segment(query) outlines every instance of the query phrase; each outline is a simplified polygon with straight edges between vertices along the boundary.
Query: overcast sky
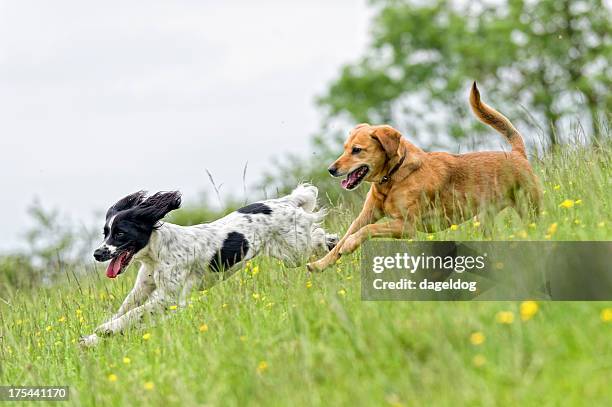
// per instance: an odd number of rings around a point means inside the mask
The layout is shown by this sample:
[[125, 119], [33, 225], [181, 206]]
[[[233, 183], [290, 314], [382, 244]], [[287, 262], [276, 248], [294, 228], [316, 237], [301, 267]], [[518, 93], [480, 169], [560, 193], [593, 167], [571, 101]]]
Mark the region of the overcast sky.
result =
[[77, 221], [92, 224], [95, 211], [105, 209], [118, 198], [135, 190], [182, 190], [186, 201], [197, 202], [200, 193], [208, 184], [204, 168], [208, 168], [225, 190], [242, 191], [242, 168], [248, 160], [248, 179], [254, 182], [273, 157], [288, 152], [308, 152], [310, 135], [318, 129], [321, 116], [313, 101], [338, 74], [341, 65], [359, 58], [366, 46], [370, 12], [365, 0], [303, 1], [144, 1], [140, 2], [26, 1], [0, 1], [0, 221], [0, 252], [20, 247], [28, 222], [26, 208], [37, 197], [46, 208], [57, 208]]

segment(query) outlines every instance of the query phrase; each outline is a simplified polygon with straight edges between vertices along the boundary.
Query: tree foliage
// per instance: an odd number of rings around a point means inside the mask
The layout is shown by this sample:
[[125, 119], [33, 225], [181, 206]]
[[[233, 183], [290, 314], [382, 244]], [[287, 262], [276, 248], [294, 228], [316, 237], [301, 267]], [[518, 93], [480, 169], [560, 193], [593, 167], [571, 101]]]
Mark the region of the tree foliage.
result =
[[551, 145], [559, 143], [557, 129], [575, 118], [588, 123], [594, 136], [601, 134], [600, 125], [612, 108], [612, 70], [609, 62], [612, 58], [612, 16], [609, 8], [600, 0], [551, 0], [529, 1], [521, 0], [456, 2], [445, 0], [430, 2], [387, 0], [373, 0], [377, 13], [373, 21], [371, 47], [358, 62], [344, 67], [340, 76], [318, 102], [328, 109], [331, 118], [344, 116], [356, 122], [390, 122], [422, 143], [432, 145], [448, 145], [450, 141], [475, 133], [475, 122], [467, 113], [467, 91], [472, 80], [477, 80], [490, 101], [506, 113], [524, 129], [532, 130], [537, 122]]

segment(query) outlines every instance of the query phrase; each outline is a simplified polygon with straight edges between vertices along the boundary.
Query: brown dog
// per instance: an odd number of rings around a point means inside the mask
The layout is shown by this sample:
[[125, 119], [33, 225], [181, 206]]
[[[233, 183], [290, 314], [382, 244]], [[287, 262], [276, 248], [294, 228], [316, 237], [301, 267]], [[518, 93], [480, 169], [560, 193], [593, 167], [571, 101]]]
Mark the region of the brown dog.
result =
[[[353, 190], [363, 181], [371, 182], [371, 187], [362, 210], [334, 249], [323, 258], [306, 266], [312, 271], [321, 271], [336, 262], [341, 255], [352, 252], [369, 237], [412, 237], [417, 229], [428, 231], [464, 221], [492, 208], [496, 211], [511, 205], [524, 215], [526, 211], [516, 202], [520, 191], [527, 199], [529, 212], [537, 213], [541, 197], [540, 185], [527, 159], [525, 146], [521, 135], [506, 117], [480, 100], [478, 88], [474, 82], [470, 96], [470, 104], [475, 115], [483, 122], [503, 134], [512, 147], [512, 152], [478, 152], [463, 154], [451, 154], [443, 152], [425, 152], [402, 137], [398, 131], [387, 125], [375, 126], [360, 124], [351, 131], [344, 147], [344, 152], [329, 168], [330, 175], [337, 177], [348, 175], [341, 183], [344, 189]], [[384, 216], [391, 218], [390, 222], [375, 224]]]

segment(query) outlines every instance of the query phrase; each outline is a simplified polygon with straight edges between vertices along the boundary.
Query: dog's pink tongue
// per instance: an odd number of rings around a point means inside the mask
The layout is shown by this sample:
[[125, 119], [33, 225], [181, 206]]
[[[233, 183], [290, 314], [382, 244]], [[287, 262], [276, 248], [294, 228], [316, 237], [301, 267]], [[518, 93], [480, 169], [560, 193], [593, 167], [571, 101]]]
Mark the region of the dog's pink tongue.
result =
[[348, 174], [347, 178], [341, 181], [341, 186], [346, 189], [351, 188], [357, 176], [356, 172], [353, 172]]
[[107, 277], [111, 278], [115, 278], [119, 273], [121, 268], [122, 261], [126, 253], [122, 253], [122, 254], [112, 259], [107, 269], [106, 273]]

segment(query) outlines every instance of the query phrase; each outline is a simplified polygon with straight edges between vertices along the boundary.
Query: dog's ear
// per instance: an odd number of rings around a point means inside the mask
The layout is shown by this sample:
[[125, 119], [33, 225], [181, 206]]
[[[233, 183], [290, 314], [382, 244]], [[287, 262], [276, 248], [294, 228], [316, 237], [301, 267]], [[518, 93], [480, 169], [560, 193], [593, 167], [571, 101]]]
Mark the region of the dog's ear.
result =
[[403, 157], [406, 152], [401, 146], [400, 140], [402, 136], [399, 132], [392, 127], [387, 125], [375, 126], [371, 136], [372, 138], [380, 143], [387, 156], [390, 161], [399, 161]]
[[126, 196], [118, 201], [112, 206], [108, 210], [106, 214], [106, 219], [108, 219], [118, 213], [118, 212], [132, 208], [136, 206], [144, 201], [146, 196], [146, 191], [141, 190]]
[[376, 127], [371, 135], [371, 137], [380, 143], [387, 156], [391, 167], [403, 160], [403, 164], [402, 167], [407, 167], [414, 170], [420, 167], [422, 163], [423, 151], [410, 143], [402, 143], [401, 140], [402, 136], [397, 130], [390, 126], [386, 125], [376, 126]]
[[178, 191], [171, 191], [169, 192], [158, 192], [148, 198], [142, 202], [136, 207], [134, 209], [135, 216], [153, 225], [163, 218], [167, 214], [173, 210], [178, 209], [181, 204], [181, 193]]

